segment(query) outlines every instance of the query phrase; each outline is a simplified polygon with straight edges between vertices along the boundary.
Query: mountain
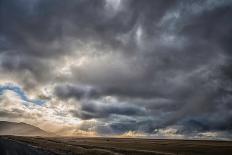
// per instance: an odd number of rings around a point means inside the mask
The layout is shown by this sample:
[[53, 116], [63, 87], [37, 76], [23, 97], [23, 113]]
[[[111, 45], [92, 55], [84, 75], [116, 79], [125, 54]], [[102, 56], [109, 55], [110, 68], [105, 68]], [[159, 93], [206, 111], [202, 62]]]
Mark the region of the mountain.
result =
[[13, 122], [1, 121], [0, 122], [0, 135], [9, 135], [26, 136], [51, 136], [51, 134], [37, 127], [35, 127], [35, 126], [20, 122], [20, 123]]

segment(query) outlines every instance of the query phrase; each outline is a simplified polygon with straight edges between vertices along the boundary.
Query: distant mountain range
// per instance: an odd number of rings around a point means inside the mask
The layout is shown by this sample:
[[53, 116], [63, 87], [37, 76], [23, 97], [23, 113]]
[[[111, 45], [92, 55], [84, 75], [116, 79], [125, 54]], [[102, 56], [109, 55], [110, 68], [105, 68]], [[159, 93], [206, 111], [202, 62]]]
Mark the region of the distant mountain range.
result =
[[20, 122], [20, 123], [13, 122], [1, 121], [0, 122], [0, 135], [9, 135], [26, 136], [50, 136], [54, 135], [41, 129], [32, 125]]

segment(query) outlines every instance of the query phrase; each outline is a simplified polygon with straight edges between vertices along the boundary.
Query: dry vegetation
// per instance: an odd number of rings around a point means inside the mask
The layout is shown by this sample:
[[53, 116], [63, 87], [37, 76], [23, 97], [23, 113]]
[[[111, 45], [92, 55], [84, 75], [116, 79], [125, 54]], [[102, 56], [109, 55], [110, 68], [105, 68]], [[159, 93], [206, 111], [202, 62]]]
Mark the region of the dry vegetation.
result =
[[139, 139], [117, 138], [80, 138], [56, 137], [52, 138], [32, 137], [23, 137], [7, 136], [6, 138], [13, 140], [18, 141], [29, 144], [56, 154], [88, 155], [109, 155], [113, 154], [124, 155], [163, 155], [167, 154], [176, 155], [232, 155], [232, 142], [221, 141], [185, 140], [165, 140], [143, 139]]

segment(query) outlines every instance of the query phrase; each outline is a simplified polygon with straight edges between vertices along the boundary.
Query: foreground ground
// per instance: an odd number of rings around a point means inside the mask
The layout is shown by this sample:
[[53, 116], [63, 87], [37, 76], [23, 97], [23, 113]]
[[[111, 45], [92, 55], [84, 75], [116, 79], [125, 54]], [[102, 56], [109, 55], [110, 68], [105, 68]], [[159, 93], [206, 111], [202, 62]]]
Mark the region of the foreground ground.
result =
[[163, 155], [167, 154], [174, 155], [232, 155], [232, 142], [218, 141], [213, 141], [181, 140], [171, 140], [137, 139], [113, 138], [72, 138], [56, 137], [52, 138], [30, 137], [3, 136], [2, 136], [0, 139], [0, 154], [3, 155], [54, 155], [52, 154], [60, 155], [64, 155], [68, 154], [73, 155]]

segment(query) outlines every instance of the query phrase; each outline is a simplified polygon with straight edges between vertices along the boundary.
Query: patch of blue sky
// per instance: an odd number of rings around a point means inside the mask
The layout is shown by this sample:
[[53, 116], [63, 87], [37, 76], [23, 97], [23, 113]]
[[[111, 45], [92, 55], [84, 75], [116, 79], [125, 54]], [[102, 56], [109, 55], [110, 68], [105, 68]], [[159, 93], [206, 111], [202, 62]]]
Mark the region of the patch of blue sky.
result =
[[10, 83], [6, 84], [0, 85], [0, 95], [4, 95], [5, 91], [12, 91], [18, 95], [23, 102], [21, 103], [27, 104], [25, 103], [30, 102], [38, 105], [42, 105], [47, 102], [45, 101], [47, 100], [35, 99], [30, 99], [21, 87], [17, 85]]

